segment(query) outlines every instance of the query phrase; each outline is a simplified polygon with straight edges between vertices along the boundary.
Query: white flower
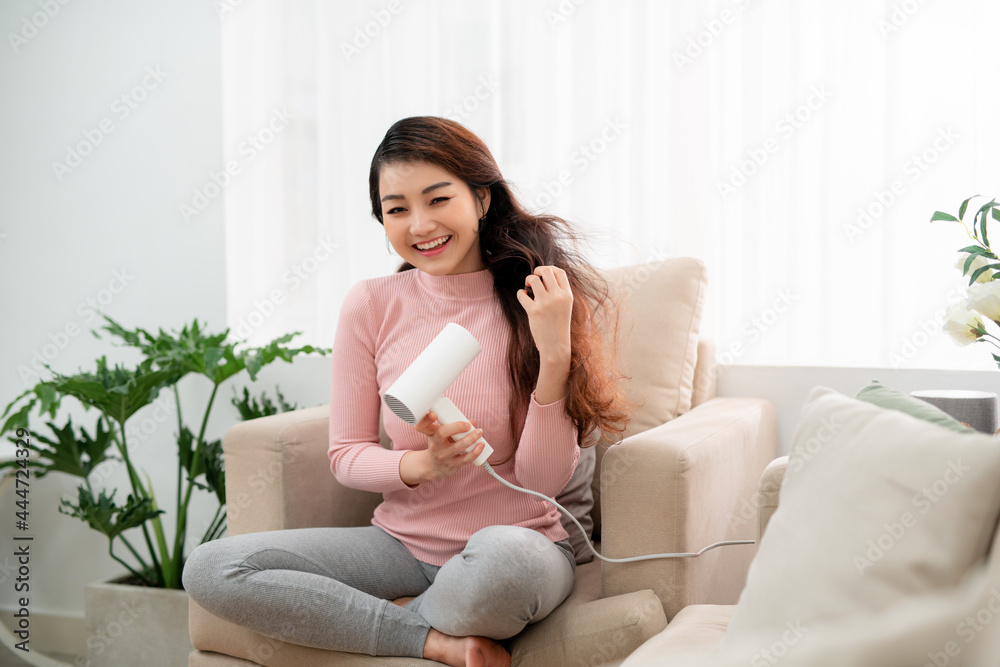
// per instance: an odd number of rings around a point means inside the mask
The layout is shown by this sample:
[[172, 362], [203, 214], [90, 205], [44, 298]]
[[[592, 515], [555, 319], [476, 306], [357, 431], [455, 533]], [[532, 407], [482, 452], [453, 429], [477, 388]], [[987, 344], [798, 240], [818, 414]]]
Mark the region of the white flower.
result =
[[970, 310], [961, 304], [950, 306], [947, 311], [947, 320], [942, 328], [960, 345], [965, 346], [975, 342], [985, 329], [982, 321], [977, 313]]
[[[970, 276], [978, 269], [990, 263], [989, 259], [981, 255], [976, 255], [970, 265], [968, 273], [964, 274]], [[987, 270], [980, 274], [975, 281], [977, 283], [984, 283], [992, 281], [992, 270]], [[963, 271], [968, 255], [963, 253], [956, 263], [956, 267], [959, 271]]]
[[1000, 282], [994, 281], [990, 281], [985, 283], [975, 283], [969, 288], [967, 306], [971, 309], [994, 321], [1000, 320]]

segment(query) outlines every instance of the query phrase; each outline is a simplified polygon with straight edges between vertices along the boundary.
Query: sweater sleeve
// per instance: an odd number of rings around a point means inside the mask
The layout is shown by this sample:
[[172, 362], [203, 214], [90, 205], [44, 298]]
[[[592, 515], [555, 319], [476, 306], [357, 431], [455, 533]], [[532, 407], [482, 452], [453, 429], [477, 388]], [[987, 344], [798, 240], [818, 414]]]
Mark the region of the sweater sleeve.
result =
[[548, 404], [538, 404], [533, 391], [515, 458], [515, 477], [523, 487], [553, 497], [564, 488], [574, 471], [580, 456], [576, 428], [565, 409], [565, 397]]
[[368, 491], [385, 492], [408, 488], [399, 476], [399, 461], [406, 452], [386, 449], [380, 445], [379, 423], [381, 403], [378, 387], [375, 356], [377, 322], [363, 281], [354, 284], [345, 297], [338, 322], [332, 353], [332, 374], [329, 429], [329, 454], [333, 475], [345, 486]]

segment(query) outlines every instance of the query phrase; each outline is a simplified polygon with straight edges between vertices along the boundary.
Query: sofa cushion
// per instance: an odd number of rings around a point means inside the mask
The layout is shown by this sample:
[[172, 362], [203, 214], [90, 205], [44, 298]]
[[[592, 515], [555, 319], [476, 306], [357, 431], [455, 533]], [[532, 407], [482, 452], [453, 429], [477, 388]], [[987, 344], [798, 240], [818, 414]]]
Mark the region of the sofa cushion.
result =
[[[714, 359], [705, 359], [699, 364], [699, 333], [708, 273], [700, 259], [682, 257], [606, 270], [602, 273], [609, 283], [613, 300], [621, 306], [619, 351], [623, 374], [628, 378], [622, 381], [623, 390], [630, 399], [639, 405], [621, 438], [625, 438], [665, 423], [689, 411], [695, 399], [703, 402], [714, 396], [716, 369]], [[600, 492], [601, 465], [604, 453], [612, 443], [602, 439], [599, 443], [592, 486], [594, 505], [592, 512], [594, 534], [599, 537], [601, 532]], [[707, 343], [701, 347], [708, 354], [714, 354], [714, 346]], [[606, 335], [610, 335], [607, 322], [599, 322]], [[701, 371], [699, 385], [695, 387], [696, 369]]]
[[529, 626], [510, 642], [512, 667], [548, 667], [556, 665], [603, 665], [625, 657], [665, 628], [667, 621], [660, 601], [650, 589], [601, 599], [600, 560], [577, 567], [577, 580], [570, 597], [547, 617], [538, 623]]
[[674, 258], [656, 262], [607, 270], [603, 273], [611, 285], [615, 300], [622, 308], [620, 350], [622, 369], [628, 378], [622, 385], [629, 398], [643, 405], [634, 414], [625, 436], [641, 432], [664, 423], [690, 410], [691, 406], [700, 325], [707, 281], [705, 265], [697, 258]]
[[[579, 460], [572, 476], [561, 492], [554, 499], [573, 515], [586, 531], [588, 539], [592, 537], [594, 523], [591, 514], [594, 503], [592, 484], [595, 468], [596, 446], [581, 448]], [[594, 558], [593, 553], [587, 544], [584, 536], [572, 520], [560, 511], [560, 520], [568, 535], [568, 539], [574, 551], [577, 564], [589, 562]]]
[[[647, 590], [601, 599], [601, 562], [596, 560], [577, 567], [573, 591], [568, 598], [547, 617], [504, 642], [511, 654], [513, 667], [549, 667], [553, 665], [591, 664], [593, 656], [603, 656], [597, 664], [622, 659], [666, 627], [666, 619], [660, 601], [652, 591]], [[191, 600], [189, 608], [189, 624], [192, 644], [199, 653], [210, 652], [224, 654], [230, 661], [217, 664], [245, 665], [240, 659], [275, 667], [299, 667], [303, 665], [350, 665], [393, 666], [438, 665], [439, 663], [412, 658], [388, 658], [331, 651], [284, 642], [270, 638], [215, 616]], [[216, 664], [212, 662], [198, 662], [199, 657], [193, 657], [190, 664]]]
[[788, 467], [780, 491], [780, 503], [762, 538], [723, 645], [765, 648], [792, 628], [807, 630], [854, 615], [878, 613], [914, 595], [957, 584], [968, 570], [986, 554], [1000, 510], [1000, 447], [994, 438], [973, 432], [960, 434], [895, 410], [887, 410], [818, 386], [807, 399], [791, 448]]
[[883, 610], [843, 616], [807, 628], [792, 626], [779, 635], [767, 637], [765, 642], [716, 650], [725, 622], [722, 611], [733, 607], [688, 606], [670, 622], [668, 628], [642, 646], [622, 663], [621, 667], [744, 667], [756, 665], [785, 665], [797, 667], [915, 667], [935, 665], [939, 667], [985, 667], [995, 665], [1000, 646], [1000, 569], [983, 564], [977, 567], [956, 586], [937, 589], [907, 598]]
[[689, 605], [676, 614], [670, 621], [668, 627], [641, 646], [622, 663], [621, 667], [688, 667], [694, 659], [707, 657], [718, 648], [735, 609], [735, 605]]
[[857, 392], [856, 398], [872, 403], [881, 407], [900, 411], [960, 433], [967, 433], [973, 430], [930, 403], [890, 387], [884, 385], [877, 380], [873, 381]]

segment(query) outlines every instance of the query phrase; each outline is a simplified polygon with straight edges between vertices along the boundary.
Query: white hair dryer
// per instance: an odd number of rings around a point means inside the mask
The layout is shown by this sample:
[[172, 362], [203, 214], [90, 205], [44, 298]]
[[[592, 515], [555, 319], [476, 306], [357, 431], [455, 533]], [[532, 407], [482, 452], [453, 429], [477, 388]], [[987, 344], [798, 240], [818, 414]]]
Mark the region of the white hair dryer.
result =
[[[466, 329], [455, 323], [448, 323], [445, 327], [384, 394], [383, 399], [392, 412], [408, 423], [415, 424], [431, 409], [436, 413], [439, 423], [444, 424], [468, 420], [448, 398], [441, 395], [481, 351], [481, 346]], [[653, 559], [698, 557], [707, 551], [721, 546], [754, 544], [754, 540], [742, 540], [718, 542], [692, 553], [655, 554], [623, 558], [608, 558], [597, 552], [583, 527], [575, 516], [552, 498], [538, 492], [518, 487], [496, 473], [486, 461], [494, 449], [481, 438], [465, 451], [471, 451], [480, 441], [485, 443], [483, 451], [474, 462], [502, 484], [516, 491], [534, 496], [551, 504], [560, 510], [578, 527], [591, 550], [600, 560], [619, 563]], [[459, 440], [473, 431], [469, 431], [452, 437]]]
[[[467, 329], [451, 321], [440, 332], [384, 394], [383, 399], [392, 412], [411, 425], [415, 425], [428, 411], [433, 410], [442, 425], [460, 421], [470, 422], [449, 398], [442, 396], [444, 392], [481, 351], [481, 346]], [[482, 466], [493, 452], [492, 447], [481, 438], [465, 451], [470, 451], [480, 442], [484, 443], [484, 449], [474, 462], [478, 466]], [[457, 441], [473, 431], [470, 430], [452, 437]]]

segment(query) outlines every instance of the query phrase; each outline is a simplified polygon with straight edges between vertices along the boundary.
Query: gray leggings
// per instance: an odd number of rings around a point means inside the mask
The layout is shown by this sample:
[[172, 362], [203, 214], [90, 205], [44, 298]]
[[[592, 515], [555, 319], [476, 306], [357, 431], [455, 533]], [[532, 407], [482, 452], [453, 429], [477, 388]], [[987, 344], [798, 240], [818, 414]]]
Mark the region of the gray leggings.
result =
[[[491, 526], [474, 533], [463, 551], [439, 567], [416, 560], [403, 544], [377, 526], [347, 528], [302, 528], [230, 536], [197, 546], [188, 557], [183, 570], [183, 584], [192, 599], [214, 615], [278, 640], [325, 649], [385, 656], [422, 657], [426, 637], [431, 627], [451, 636], [479, 635], [499, 640], [514, 636], [530, 623], [543, 619], [568, 596], [573, 586], [575, 562], [568, 542], [555, 543], [537, 531], [513, 526]], [[388, 601], [405, 596], [417, 596], [403, 608]]]

